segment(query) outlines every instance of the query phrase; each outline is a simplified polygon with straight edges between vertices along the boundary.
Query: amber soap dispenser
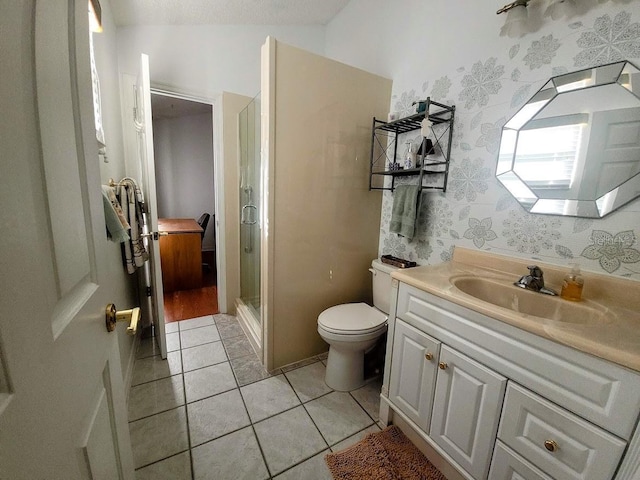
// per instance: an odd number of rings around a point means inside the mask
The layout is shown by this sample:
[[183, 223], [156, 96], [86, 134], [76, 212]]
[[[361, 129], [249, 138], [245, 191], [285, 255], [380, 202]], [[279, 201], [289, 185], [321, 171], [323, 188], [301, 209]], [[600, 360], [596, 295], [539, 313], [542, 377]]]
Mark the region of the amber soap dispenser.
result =
[[580, 301], [582, 298], [582, 292], [584, 284], [584, 280], [580, 273], [580, 268], [578, 264], [573, 264], [571, 272], [565, 275], [561, 291], [561, 297], [567, 300], [574, 301]]

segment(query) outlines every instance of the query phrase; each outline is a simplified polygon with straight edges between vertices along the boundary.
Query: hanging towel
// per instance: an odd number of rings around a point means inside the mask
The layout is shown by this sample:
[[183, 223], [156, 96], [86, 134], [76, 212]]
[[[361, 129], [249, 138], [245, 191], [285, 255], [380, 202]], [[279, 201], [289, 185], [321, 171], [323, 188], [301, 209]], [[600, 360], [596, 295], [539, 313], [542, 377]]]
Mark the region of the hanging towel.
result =
[[140, 267], [148, 260], [149, 256], [144, 246], [142, 231], [144, 220], [143, 214], [144, 210], [144, 205], [142, 193], [133, 179], [127, 177], [120, 181], [118, 194], [123, 213], [130, 226], [130, 241], [124, 242], [123, 251], [124, 259], [128, 273], [134, 273], [136, 269]]
[[413, 239], [417, 219], [418, 209], [418, 201], [420, 194], [422, 188], [418, 185], [400, 185], [395, 188], [390, 226], [390, 232], [400, 234], [409, 240]]
[[116, 197], [114, 188], [106, 185], [102, 185], [103, 203], [108, 238], [115, 242], [122, 243], [129, 240], [130, 238], [127, 232], [130, 227], [123, 214], [122, 209]]

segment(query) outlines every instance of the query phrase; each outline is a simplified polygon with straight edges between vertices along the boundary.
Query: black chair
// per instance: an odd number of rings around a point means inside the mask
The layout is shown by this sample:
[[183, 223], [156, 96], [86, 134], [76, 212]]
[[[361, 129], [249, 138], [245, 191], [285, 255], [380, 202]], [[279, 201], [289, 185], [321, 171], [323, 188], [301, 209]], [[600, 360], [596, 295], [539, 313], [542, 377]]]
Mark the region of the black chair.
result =
[[[204, 238], [207, 226], [211, 217], [209, 213], [203, 213], [197, 221], [197, 222], [200, 226], [202, 228], [201, 239], [201, 243]], [[206, 263], [202, 263], [203, 268], [207, 270], [208, 271], [210, 270], [210, 266]]]

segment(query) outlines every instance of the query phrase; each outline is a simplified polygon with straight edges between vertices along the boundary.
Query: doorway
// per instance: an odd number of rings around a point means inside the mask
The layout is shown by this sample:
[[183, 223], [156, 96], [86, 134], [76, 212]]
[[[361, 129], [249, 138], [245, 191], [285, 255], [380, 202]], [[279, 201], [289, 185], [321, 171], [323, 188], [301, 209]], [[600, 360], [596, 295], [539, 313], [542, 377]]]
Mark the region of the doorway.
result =
[[[172, 269], [163, 269], [165, 323], [219, 313], [216, 249], [215, 186], [213, 144], [213, 105], [159, 91], [151, 91], [158, 218], [166, 221], [177, 220], [189, 221], [193, 224], [198, 223], [203, 230], [198, 247], [202, 256], [197, 277], [201, 274], [201, 280], [185, 282], [168, 281], [164, 277]], [[167, 256], [173, 256], [179, 262], [186, 253], [169, 249], [175, 249], [176, 242], [164, 242], [161, 236], [160, 251], [163, 265]], [[172, 284], [172, 288], [166, 288], [168, 283]]]

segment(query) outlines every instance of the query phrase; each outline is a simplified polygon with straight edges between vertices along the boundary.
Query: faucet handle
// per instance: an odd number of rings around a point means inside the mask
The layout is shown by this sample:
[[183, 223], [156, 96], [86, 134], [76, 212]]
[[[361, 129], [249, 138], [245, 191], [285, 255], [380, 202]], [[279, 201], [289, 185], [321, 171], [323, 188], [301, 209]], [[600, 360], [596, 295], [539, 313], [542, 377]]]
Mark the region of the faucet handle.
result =
[[530, 270], [529, 271], [531, 276], [537, 278], [542, 278], [543, 276], [543, 271], [536, 265], [526, 267]]

